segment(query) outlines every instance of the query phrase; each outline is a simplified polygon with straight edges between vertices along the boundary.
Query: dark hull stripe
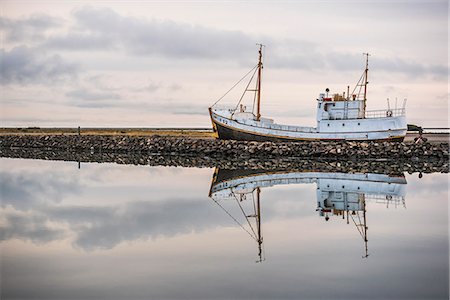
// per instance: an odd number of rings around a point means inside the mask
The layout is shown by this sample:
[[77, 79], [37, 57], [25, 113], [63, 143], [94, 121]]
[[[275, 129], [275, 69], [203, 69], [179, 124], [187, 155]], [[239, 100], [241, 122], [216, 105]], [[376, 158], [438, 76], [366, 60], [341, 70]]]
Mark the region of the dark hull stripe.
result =
[[[331, 141], [336, 140], [334, 141], [345, 140], [351, 140], [349, 139], [307, 139], [301, 138], [297, 139], [293, 138], [285, 138], [287, 139], [282, 138], [260, 135], [245, 132], [236, 130], [223, 126], [218, 123], [213, 121], [213, 128], [217, 133], [219, 139], [230, 140], [240, 140], [249, 141], [247, 140], [256, 141], [275, 141], [279, 142], [281, 141], [285, 142], [300, 141], [307, 141], [322, 140]], [[376, 140], [379, 141], [395, 141], [399, 142], [403, 141], [404, 137], [395, 137], [393, 138]], [[364, 141], [363, 139], [359, 141]]]

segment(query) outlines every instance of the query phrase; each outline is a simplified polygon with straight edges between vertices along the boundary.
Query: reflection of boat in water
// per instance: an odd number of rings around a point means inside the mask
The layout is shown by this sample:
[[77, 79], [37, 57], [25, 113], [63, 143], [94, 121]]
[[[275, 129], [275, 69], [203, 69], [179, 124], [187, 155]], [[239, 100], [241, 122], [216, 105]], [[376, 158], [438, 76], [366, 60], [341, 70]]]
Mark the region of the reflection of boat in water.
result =
[[[365, 253], [364, 257], [368, 257], [367, 241], [368, 243], [366, 212], [366, 201], [397, 205], [404, 205], [405, 198], [406, 180], [403, 174], [395, 176], [382, 174], [364, 173], [336, 173], [313, 171], [281, 171], [267, 172], [256, 170], [230, 170], [216, 169], [214, 174], [209, 196], [237, 223], [252, 236], [258, 244], [259, 252], [259, 261], [263, 260], [261, 224], [261, 205], [260, 201], [261, 189], [272, 186], [307, 183], [317, 183], [317, 212], [328, 221], [331, 216], [339, 216], [346, 220], [347, 224], [351, 223], [355, 225], [365, 244]], [[245, 219], [246, 227], [221, 206], [220, 202], [229, 199], [236, 201]], [[250, 199], [251, 214], [245, 211], [244, 206], [245, 201]]]

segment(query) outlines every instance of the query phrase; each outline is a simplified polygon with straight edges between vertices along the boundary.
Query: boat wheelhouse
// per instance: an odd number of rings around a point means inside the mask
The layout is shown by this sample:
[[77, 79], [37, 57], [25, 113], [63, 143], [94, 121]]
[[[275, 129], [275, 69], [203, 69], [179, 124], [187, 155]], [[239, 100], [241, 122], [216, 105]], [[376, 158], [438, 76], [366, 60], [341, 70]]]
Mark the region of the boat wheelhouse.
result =
[[[391, 109], [388, 102], [388, 110], [366, 111], [368, 76], [368, 60], [369, 54], [365, 53], [366, 59], [365, 69], [360, 79], [351, 93], [347, 86], [347, 93], [333, 94], [328, 89], [317, 98], [317, 104], [316, 127], [297, 126], [278, 124], [271, 119], [262, 117], [260, 112], [261, 100], [261, 78], [263, 65], [262, 58], [262, 51], [263, 45], [259, 44], [259, 57], [258, 64], [252, 69], [253, 75], [237, 105], [232, 109], [215, 107], [221, 98], [209, 108], [213, 129], [219, 139], [249, 140], [264, 141], [297, 141], [320, 140], [354, 140], [358, 141], [379, 140], [402, 141], [406, 135], [407, 127], [405, 112], [406, 98], [403, 102], [402, 107]], [[254, 110], [248, 112], [245, 106], [240, 103], [246, 92], [254, 92]], [[255, 88], [249, 88], [257, 72]]]

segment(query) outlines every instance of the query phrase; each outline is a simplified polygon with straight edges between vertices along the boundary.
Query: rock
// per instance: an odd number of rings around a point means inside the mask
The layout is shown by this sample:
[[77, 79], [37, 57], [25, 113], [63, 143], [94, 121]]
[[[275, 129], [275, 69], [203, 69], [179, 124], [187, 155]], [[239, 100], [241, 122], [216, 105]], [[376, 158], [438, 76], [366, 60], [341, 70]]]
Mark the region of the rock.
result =
[[347, 160], [355, 157], [362, 158], [386, 158], [390, 159], [416, 157], [449, 157], [449, 143], [432, 144], [428, 143], [419, 144], [407, 143], [373, 142], [285, 142], [281, 143], [269, 142], [242, 141], [207, 139], [198, 139], [183, 137], [166, 137], [154, 136], [150, 137], [114, 136], [71, 136], [67, 135], [49, 136], [37, 136], [18, 135], [14, 136], [0, 136], [0, 149], [15, 148], [38, 149], [45, 149], [53, 151], [68, 150], [68, 149], [80, 151], [95, 149], [104, 152], [140, 152], [178, 155], [199, 156], [213, 155], [215, 157], [252, 157], [261, 158], [277, 156], [290, 158], [303, 157], [315, 157], [329, 159], [336, 155]]

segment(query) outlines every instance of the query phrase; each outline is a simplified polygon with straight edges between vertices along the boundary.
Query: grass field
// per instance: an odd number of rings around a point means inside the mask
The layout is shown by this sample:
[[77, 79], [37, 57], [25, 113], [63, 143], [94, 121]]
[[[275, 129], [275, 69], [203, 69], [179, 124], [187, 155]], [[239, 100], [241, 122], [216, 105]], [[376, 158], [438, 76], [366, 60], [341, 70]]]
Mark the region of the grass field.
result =
[[[80, 135], [115, 135], [138, 136], [150, 136], [154, 135], [167, 136], [180, 136], [200, 138], [213, 138], [214, 136], [212, 129], [204, 128], [80, 128]], [[78, 135], [78, 128], [45, 128], [29, 127], [27, 128], [0, 128], [0, 135]]]

